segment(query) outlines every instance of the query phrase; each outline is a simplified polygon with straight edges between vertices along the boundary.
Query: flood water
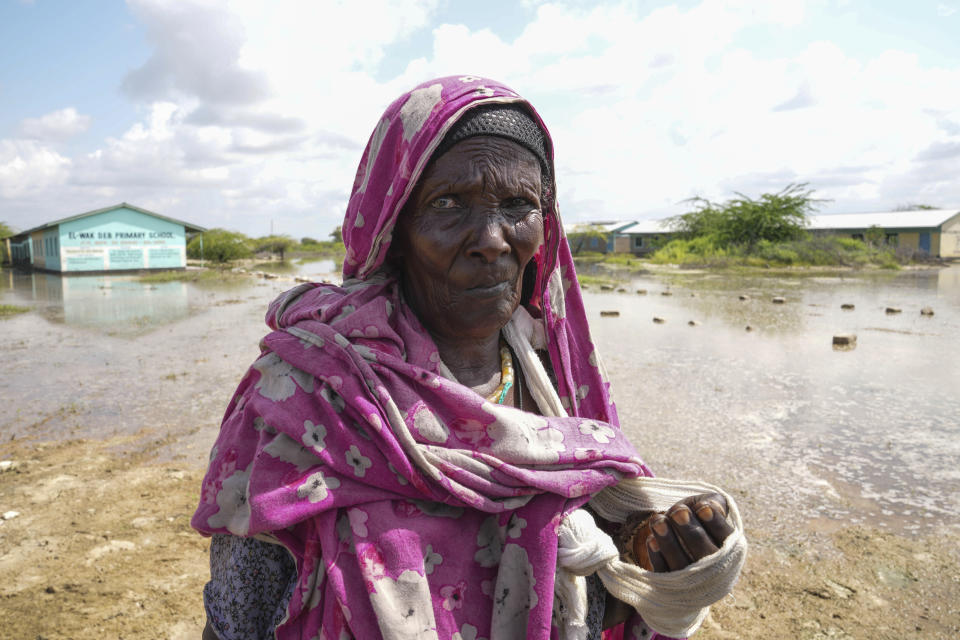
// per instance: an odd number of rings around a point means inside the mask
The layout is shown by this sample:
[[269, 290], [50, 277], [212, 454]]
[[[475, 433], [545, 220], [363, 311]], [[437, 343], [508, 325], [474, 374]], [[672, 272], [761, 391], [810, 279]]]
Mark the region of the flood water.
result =
[[[592, 330], [611, 376], [623, 425], [657, 472], [669, 476], [703, 475], [746, 496], [755, 512], [785, 519], [785, 528], [806, 520], [827, 528], [838, 522], [861, 522], [910, 531], [944, 524], [960, 526], [960, 413], [956, 407], [960, 383], [960, 265], [941, 270], [782, 277], [703, 274], [660, 275], [633, 279], [628, 293], [587, 293]], [[855, 333], [858, 342], [853, 350], [834, 350], [831, 338], [840, 333]], [[620, 310], [619, 317], [600, 317], [600, 310]], [[933, 307], [934, 316], [920, 315], [925, 306]], [[901, 308], [900, 314], [886, 314], [886, 307]], [[776, 509], [780, 503], [799, 513]]]
[[[622, 292], [586, 291], [585, 297], [594, 338], [610, 374], [623, 425], [656, 473], [670, 477], [697, 477], [723, 486], [739, 497], [746, 517], [774, 521], [785, 529], [828, 528], [851, 522], [870, 523], [899, 531], [917, 531], [944, 524], [960, 529], [960, 421], [956, 404], [960, 387], [960, 267], [935, 270], [803, 275], [753, 275], [665, 272], [634, 277]], [[170, 454], [202, 463], [229, 395], [256, 353], [267, 302], [292, 285], [294, 275], [333, 280], [338, 266], [326, 259], [256, 269], [281, 274], [275, 281], [251, 277], [230, 285], [182, 283], [145, 284], [130, 276], [62, 277], [48, 274], [0, 272], [0, 303], [29, 305], [34, 311], [0, 320], [0, 349], [6, 364], [0, 376], [0, 444], [12, 438], [132, 433], [147, 428], [156, 438], [168, 433], [179, 438]], [[855, 349], [834, 350], [831, 337], [839, 333], [857, 334]], [[599, 317], [602, 310], [619, 310], [619, 317]], [[925, 306], [933, 307], [934, 316], [920, 316]], [[901, 308], [899, 314], [886, 314], [886, 307]]]

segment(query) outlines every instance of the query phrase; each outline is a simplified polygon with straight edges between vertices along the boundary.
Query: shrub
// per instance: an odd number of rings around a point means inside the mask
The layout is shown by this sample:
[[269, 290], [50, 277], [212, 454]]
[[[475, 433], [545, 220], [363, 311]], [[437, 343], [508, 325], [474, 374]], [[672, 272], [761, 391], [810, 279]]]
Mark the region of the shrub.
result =
[[216, 228], [204, 232], [193, 238], [187, 245], [187, 256], [193, 259], [204, 259], [222, 263], [252, 256], [252, 251], [249, 245], [250, 240], [244, 234]]
[[804, 235], [808, 215], [814, 211], [821, 200], [812, 197], [813, 192], [803, 183], [789, 185], [780, 192], [763, 194], [757, 200], [738, 193], [738, 197], [723, 203], [715, 203], [703, 198], [692, 198], [694, 210], [668, 219], [668, 224], [686, 239], [712, 236], [717, 247], [745, 246], [748, 252], [753, 250], [757, 243], [763, 240], [781, 242], [800, 239]]

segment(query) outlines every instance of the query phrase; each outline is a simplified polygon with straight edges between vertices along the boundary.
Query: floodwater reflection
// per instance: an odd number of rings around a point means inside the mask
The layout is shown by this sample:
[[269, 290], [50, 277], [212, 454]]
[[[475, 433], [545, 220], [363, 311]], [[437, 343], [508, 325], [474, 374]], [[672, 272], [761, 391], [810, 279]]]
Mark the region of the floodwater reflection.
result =
[[12, 293], [15, 301], [31, 303], [46, 319], [71, 325], [108, 330], [121, 333], [141, 331], [184, 318], [190, 313], [188, 285], [182, 282], [142, 283], [133, 276], [99, 275], [81, 276], [68, 276], [39, 272], [22, 272], [4, 269], [0, 290]]

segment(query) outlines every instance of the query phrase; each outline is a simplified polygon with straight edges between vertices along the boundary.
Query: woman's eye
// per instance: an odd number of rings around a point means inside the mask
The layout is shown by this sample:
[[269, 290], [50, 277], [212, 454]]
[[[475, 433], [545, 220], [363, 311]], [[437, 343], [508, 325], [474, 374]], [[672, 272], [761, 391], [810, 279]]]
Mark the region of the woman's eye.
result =
[[506, 200], [505, 203], [506, 206], [511, 209], [527, 209], [534, 208], [534, 205], [527, 199], [523, 197], [514, 197]]
[[451, 196], [442, 196], [433, 200], [430, 204], [431, 208], [438, 209], [452, 209], [456, 208], [460, 205], [455, 198]]

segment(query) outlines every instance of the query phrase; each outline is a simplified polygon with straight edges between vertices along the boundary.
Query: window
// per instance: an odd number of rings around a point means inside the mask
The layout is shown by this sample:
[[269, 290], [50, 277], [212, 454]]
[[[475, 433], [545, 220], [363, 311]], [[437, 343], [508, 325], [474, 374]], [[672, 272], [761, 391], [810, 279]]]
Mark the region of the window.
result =
[[643, 237], [641, 236], [634, 236], [633, 239], [633, 247], [636, 248], [642, 248], [643, 246]]
[[898, 233], [887, 233], [885, 237], [885, 244], [893, 247], [897, 247], [899, 243], [898, 240]]

